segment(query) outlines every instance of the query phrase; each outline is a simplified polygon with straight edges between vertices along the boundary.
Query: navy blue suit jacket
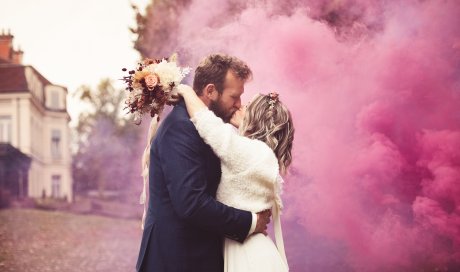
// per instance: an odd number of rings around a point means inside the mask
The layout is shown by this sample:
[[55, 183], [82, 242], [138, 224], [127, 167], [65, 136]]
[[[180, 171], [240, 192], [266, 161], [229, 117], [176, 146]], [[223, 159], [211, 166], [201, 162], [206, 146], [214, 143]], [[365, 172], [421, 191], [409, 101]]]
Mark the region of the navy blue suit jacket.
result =
[[250, 212], [229, 207], [215, 200], [216, 191], [221, 177], [220, 161], [206, 143], [202, 140], [189, 117], [183, 101], [172, 110], [159, 128], [150, 149], [149, 188], [149, 203], [139, 255], [136, 267], [137, 271], [163, 271], [174, 272], [197, 271], [204, 272], [223, 271], [223, 236], [242, 242], [245, 240], [252, 223], [252, 216]]

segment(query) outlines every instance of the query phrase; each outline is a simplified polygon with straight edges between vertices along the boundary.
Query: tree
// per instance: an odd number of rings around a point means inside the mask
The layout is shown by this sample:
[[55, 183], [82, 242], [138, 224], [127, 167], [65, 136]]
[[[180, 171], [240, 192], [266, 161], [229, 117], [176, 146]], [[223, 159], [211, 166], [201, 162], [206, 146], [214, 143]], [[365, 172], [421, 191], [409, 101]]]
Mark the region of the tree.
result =
[[93, 189], [97, 189], [100, 197], [104, 197], [104, 190], [115, 190], [121, 193], [130, 192], [133, 184], [141, 188], [140, 165], [140, 159], [142, 152], [141, 140], [142, 128], [133, 124], [132, 118], [123, 113], [125, 91], [114, 88], [110, 79], [103, 79], [95, 90], [87, 86], [83, 86], [78, 89], [75, 96], [86, 105], [89, 110], [81, 114], [74, 132], [76, 141], [76, 151], [73, 157], [72, 173], [76, 187], [76, 193]]
[[137, 34], [137, 38], [134, 42], [134, 48], [143, 56], [154, 58], [160, 58], [169, 56], [177, 50], [176, 45], [176, 40], [177, 30], [179, 26], [179, 17], [182, 10], [190, 4], [191, 0], [160, 0], [156, 1], [152, 1], [145, 9], [145, 14], [143, 16], [136, 5], [132, 6], [136, 15], [136, 27], [129, 29], [135, 34]]

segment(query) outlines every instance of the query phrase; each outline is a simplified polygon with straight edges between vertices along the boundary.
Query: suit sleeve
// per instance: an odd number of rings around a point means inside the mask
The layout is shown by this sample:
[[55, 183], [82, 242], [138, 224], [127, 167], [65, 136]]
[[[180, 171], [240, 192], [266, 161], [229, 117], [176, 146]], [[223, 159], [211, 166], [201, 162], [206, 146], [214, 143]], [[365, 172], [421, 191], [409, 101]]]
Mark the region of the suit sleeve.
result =
[[162, 159], [161, 162], [173, 206], [178, 216], [195, 226], [215, 232], [237, 241], [242, 242], [246, 238], [251, 227], [252, 220], [252, 216], [251, 212], [236, 209], [225, 205], [219, 202], [206, 192], [207, 181], [206, 178], [206, 167], [202, 152], [203, 152], [204, 144], [193, 125], [188, 119], [181, 121], [177, 121], [168, 128], [163, 138], [162, 145], [158, 147], [158, 152]]

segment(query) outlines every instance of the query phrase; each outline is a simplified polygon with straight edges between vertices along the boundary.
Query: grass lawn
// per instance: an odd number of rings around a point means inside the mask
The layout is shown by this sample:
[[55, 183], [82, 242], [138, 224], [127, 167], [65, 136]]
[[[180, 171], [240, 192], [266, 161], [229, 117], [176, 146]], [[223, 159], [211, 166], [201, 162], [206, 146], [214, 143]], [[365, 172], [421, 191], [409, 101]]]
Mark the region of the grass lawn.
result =
[[0, 271], [112, 271], [134, 271], [142, 233], [140, 227], [140, 221], [135, 220], [115, 219], [105, 217], [89, 215], [79, 215], [68, 213], [26, 209], [8, 209], [0, 211]]

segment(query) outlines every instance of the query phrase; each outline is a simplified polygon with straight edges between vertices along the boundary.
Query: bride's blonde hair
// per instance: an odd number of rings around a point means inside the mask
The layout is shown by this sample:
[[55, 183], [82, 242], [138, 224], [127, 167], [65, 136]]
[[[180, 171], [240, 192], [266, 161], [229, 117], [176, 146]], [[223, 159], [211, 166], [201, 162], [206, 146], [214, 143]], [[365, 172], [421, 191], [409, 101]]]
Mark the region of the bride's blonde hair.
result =
[[280, 102], [277, 97], [274, 99], [267, 95], [258, 94], [251, 102], [247, 108], [244, 118], [239, 129], [241, 134], [249, 138], [259, 140], [265, 142], [274, 152], [278, 160], [281, 174], [286, 174], [287, 169], [292, 161], [292, 157], [291, 153], [294, 137], [294, 128], [292, 118], [290, 112], [285, 105]]

